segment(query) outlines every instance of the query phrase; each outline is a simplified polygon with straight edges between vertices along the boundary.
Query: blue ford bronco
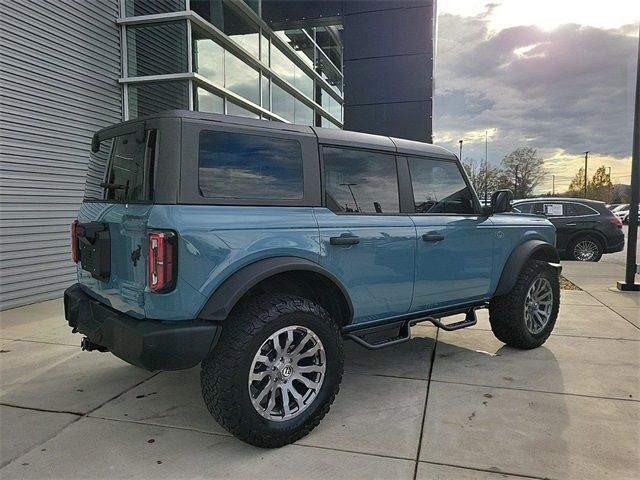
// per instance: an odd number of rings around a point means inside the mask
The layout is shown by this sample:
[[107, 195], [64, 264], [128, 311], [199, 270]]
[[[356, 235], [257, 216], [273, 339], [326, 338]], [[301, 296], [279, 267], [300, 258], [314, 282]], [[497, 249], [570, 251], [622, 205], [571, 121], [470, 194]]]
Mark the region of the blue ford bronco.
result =
[[83, 334], [82, 349], [107, 351], [128, 362], [151, 371], [185, 369], [201, 364], [202, 396], [213, 417], [231, 433], [256, 446], [276, 447], [291, 443], [309, 433], [327, 413], [339, 389], [343, 368], [343, 339], [349, 339], [373, 350], [410, 340], [412, 325], [426, 321], [448, 331], [475, 325], [477, 309], [488, 308], [492, 330], [500, 342], [526, 350], [543, 344], [553, 329], [559, 309], [559, 260], [555, 248], [555, 228], [546, 218], [511, 212], [511, 192], [498, 190], [492, 197], [490, 207], [482, 207], [456, 155], [433, 145], [381, 136], [195, 112], [170, 111], [102, 129], [93, 136], [84, 200], [72, 229], [72, 256], [77, 265], [78, 282], [64, 293], [66, 318], [73, 331]]

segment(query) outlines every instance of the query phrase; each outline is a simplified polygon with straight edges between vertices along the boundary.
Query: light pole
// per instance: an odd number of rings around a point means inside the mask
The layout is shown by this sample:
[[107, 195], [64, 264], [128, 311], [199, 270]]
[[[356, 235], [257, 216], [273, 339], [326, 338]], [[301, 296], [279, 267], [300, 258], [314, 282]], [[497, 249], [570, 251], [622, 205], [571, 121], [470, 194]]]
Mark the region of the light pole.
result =
[[459, 159], [462, 163], [462, 155], [463, 139], [460, 139], [459, 142]]
[[514, 199], [517, 199], [518, 178], [518, 166], [516, 163], [515, 167], [515, 171], [514, 190]]
[[636, 251], [638, 236], [638, 220], [640, 196], [640, 83], [640, 41], [639, 41], [637, 65], [634, 119], [632, 156], [631, 169], [631, 195], [628, 221], [627, 250], [625, 276], [625, 281], [617, 281], [617, 289], [624, 291], [640, 291], [640, 283], [635, 283], [635, 276], [638, 270]]
[[585, 151], [585, 157], [584, 176], [584, 197], [586, 200], [587, 196], [587, 184], [588, 180], [587, 179], [588, 161], [588, 157], [589, 151]]

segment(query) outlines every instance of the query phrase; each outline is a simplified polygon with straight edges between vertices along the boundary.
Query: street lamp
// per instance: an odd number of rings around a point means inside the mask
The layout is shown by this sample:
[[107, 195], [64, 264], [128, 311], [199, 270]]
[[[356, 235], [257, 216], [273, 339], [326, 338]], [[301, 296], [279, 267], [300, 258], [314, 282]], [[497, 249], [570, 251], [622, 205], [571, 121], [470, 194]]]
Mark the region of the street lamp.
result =
[[462, 155], [463, 139], [460, 139], [459, 142], [459, 159], [462, 163]]

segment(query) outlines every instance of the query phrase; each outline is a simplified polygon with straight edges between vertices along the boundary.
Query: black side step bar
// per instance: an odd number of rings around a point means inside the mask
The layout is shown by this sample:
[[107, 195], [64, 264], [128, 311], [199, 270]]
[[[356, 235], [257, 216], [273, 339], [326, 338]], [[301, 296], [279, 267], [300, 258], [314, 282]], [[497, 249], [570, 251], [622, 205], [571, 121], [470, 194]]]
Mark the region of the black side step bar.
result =
[[[349, 339], [370, 350], [374, 350], [402, 343], [411, 339], [411, 327], [418, 323], [428, 321], [432, 323], [436, 326], [446, 331], [453, 331], [472, 326], [477, 323], [476, 310], [480, 307], [473, 307], [464, 312], [457, 311], [445, 313], [438, 317], [430, 316], [398, 322], [392, 324], [362, 329], [345, 335], [345, 338]], [[367, 335], [394, 329], [398, 328], [396, 335], [376, 342], [370, 342], [363, 338]], [[461, 313], [465, 313], [465, 319], [460, 321], [448, 324], [442, 323], [441, 318]]]

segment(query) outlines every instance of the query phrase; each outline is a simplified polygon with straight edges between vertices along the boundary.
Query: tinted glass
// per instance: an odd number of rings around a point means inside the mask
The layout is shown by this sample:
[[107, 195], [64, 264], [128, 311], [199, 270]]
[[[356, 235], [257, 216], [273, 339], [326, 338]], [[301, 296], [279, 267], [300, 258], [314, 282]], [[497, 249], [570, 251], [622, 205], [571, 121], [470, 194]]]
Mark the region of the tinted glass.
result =
[[157, 14], [162, 13], [166, 13], [183, 10], [185, 9], [185, 4], [184, 0], [125, 0], [125, 8], [126, 16], [135, 16]]
[[[570, 215], [580, 216], [591, 215], [597, 215], [598, 212], [591, 208], [581, 204], [571, 203], [567, 205], [567, 212], [572, 212], [566, 214]], [[571, 207], [571, 210], [568, 208]]]
[[155, 150], [156, 134], [153, 130], [148, 132], [144, 141], [138, 142], [136, 133], [132, 133], [101, 142], [100, 151], [91, 155], [85, 190], [85, 199], [127, 201], [142, 201], [151, 199], [151, 194], [147, 192], [145, 181], [152, 182], [147, 177], [151, 171]]
[[248, 199], [301, 199], [303, 195], [303, 173], [301, 145], [298, 141], [253, 135], [213, 131], [201, 131], [199, 142], [199, 184], [200, 194], [206, 197]]
[[222, 97], [218, 95], [196, 86], [197, 111], [212, 113], [224, 114], [224, 101]]
[[535, 208], [536, 204], [534, 203], [519, 203], [515, 205], [514, 206], [514, 210], [521, 213], [526, 213], [531, 214], [535, 213]]
[[395, 156], [386, 154], [336, 148], [323, 148], [323, 154], [326, 197], [327, 206], [334, 212], [383, 213], [390, 214], [399, 212], [399, 200], [397, 174]]
[[416, 158], [409, 158], [409, 164], [414, 195], [415, 213], [440, 213], [473, 214], [475, 210], [473, 204], [473, 195], [464, 180], [460, 170], [455, 162]]
[[129, 110], [130, 118], [136, 118], [142, 116], [150, 115], [164, 110], [181, 109], [187, 109], [188, 105], [189, 85], [187, 81], [174, 81], [170, 82], [165, 82], [134, 85], [129, 85], [128, 90]]
[[132, 77], [186, 72], [188, 67], [187, 60], [187, 29], [185, 21], [155, 25], [131, 26], [127, 27], [127, 43], [128, 75]]

